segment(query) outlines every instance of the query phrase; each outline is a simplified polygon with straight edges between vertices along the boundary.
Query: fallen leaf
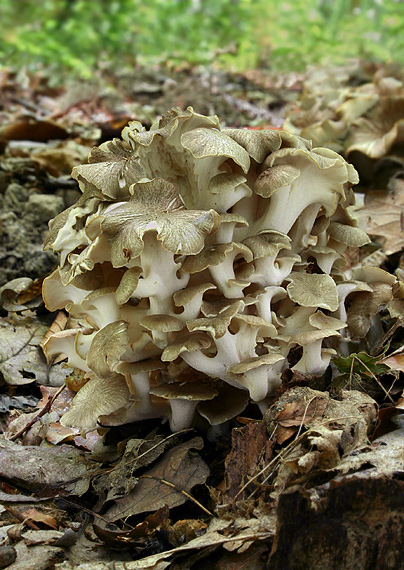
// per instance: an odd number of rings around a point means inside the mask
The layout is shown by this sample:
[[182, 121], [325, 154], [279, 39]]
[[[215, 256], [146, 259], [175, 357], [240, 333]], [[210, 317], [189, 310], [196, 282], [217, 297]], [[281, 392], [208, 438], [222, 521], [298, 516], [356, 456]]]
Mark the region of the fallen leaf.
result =
[[129, 544], [151, 536], [156, 529], [166, 524], [167, 523], [169, 510], [166, 504], [165, 506], [148, 516], [147, 516], [145, 520], [138, 524], [131, 531], [113, 531], [104, 527], [99, 524], [93, 524], [93, 528], [96, 535], [106, 544], [117, 546], [124, 544]]
[[[225, 461], [226, 492], [231, 499], [235, 498], [243, 486], [248, 480], [252, 476], [270, 460], [272, 453], [272, 446], [266, 436], [266, 428], [264, 423], [252, 423], [240, 428], [234, 428], [232, 431], [232, 448]], [[241, 500], [245, 496], [240, 496]]]
[[388, 356], [381, 359], [379, 363], [387, 366], [390, 370], [399, 371], [404, 371], [404, 347], [401, 347], [395, 351]]
[[[106, 496], [108, 501], [117, 499], [128, 495], [136, 485], [138, 481], [136, 474], [137, 470], [151, 465], [165, 450], [171, 443], [171, 437], [165, 438], [161, 436], [157, 436], [152, 439], [145, 440], [141, 439], [133, 438], [125, 442], [125, 446], [121, 460], [116, 464], [114, 468], [106, 473], [99, 476], [93, 484], [95, 489], [99, 495]], [[118, 444], [118, 453], [120, 447]], [[89, 432], [90, 434], [95, 432]]]
[[88, 475], [91, 471], [90, 465], [80, 451], [68, 445], [61, 445], [53, 448], [45, 447], [22, 446], [7, 440], [3, 436], [0, 440], [0, 476], [10, 483], [33, 492], [41, 492], [41, 496], [54, 496], [67, 493], [78, 495], [85, 493], [88, 489], [90, 480]]
[[56, 520], [51, 516], [41, 512], [33, 508], [28, 510], [21, 513], [24, 518], [30, 520], [34, 522], [38, 522], [43, 524], [46, 526], [56, 530], [58, 529], [58, 525]]
[[404, 208], [404, 180], [398, 178], [394, 180], [393, 191], [389, 192], [383, 191], [370, 191], [365, 194], [365, 202], [363, 208], [355, 211], [360, 227], [366, 231], [370, 236], [374, 236], [375, 241], [382, 244], [384, 252], [389, 255], [399, 251], [404, 247], [403, 224], [402, 220]]
[[20, 317], [6, 317], [0, 320], [0, 371], [3, 375], [6, 383], [12, 385], [23, 385], [35, 381], [40, 385], [44, 384], [54, 386], [61, 386], [71, 370], [67, 368], [63, 368], [59, 365], [48, 366], [40, 349], [39, 345], [48, 328], [37, 319]]
[[1, 135], [6, 140], [25, 140], [45, 142], [54, 139], [65, 139], [69, 137], [69, 135], [66, 130], [56, 123], [49, 121], [36, 121], [32, 120], [28, 122], [16, 122], [7, 126], [2, 130]]
[[288, 427], [305, 425], [309, 425], [314, 418], [321, 418], [326, 410], [328, 403], [327, 398], [321, 398], [313, 397], [312, 401], [307, 402], [306, 400], [294, 400], [286, 405], [275, 420], [283, 427]]
[[0, 397], [0, 413], [4, 413], [9, 411], [13, 409], [23, 409], [27, 407], [36, 407], [38, 400], [36, 397], [30, 395], [26, 396], [18, 395], [20, 396], [10, 396], [3, 394]]
[[[219, 519], [214, 519], [207, 528], [206, 533], [177, 548], [138, 560], [125, 563], [126, 570], [159, 570], [167, 567], [171, 564], [166, 562], [166, 566], [159, 566], [162, 562], [174, 558], [174, 564], [172, 568], [176, 568], [175, 559], [182, 555], [187, 556], [186, 561], [188, 562], [193, 551], [201, 551], [201, 555], [205, 549], [227, 545], [234, 543], [242, 544], [260, 541], [267, 541], [275, 534], [275, 520], [268, 517], [262, 516], [259, 520], [252, 518], [245, 520], [236, 519], [233, 523]], [[189, 564], [185, 567], [189, 568]]]
[[205, 482], [209, 474], [209, 469], [200, 456], [192, 452], [193, 449], [200, 449], [204, 446], [202, 438], [198, 437], [179, 445], [167, 452], [157, 464], [140, 477], [136, 486], [127, 496], [117, 500], [115, 505], [109, 509], [105, 515], [106, 520], [113, 521], [145, 512], [155, 511], [167, 504], [169, 508], [181, 505], [188, 499], [192, 498], [189, 493], [194, 486]]

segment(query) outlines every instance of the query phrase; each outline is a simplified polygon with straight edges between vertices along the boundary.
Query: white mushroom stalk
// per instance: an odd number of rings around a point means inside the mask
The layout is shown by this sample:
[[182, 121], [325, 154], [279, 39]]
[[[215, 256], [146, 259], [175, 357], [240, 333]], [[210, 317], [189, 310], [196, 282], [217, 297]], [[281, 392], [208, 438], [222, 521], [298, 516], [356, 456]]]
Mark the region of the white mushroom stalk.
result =
[[77, 393], [71, 409], [63, 418], [64, 423], [84, 430], [153, 418], [168, 420], [173, 431], [190, 426], [196, 415], [215, 425], [233, 418], [252, 400], [263, 410], [281, 382], [282, 372], [288, 368], [307, 374], [323, 374], [334, 351], [327, 344], [330, 337], [335, 348], [342, 336], [365, 336], [378, 310], [390, 300], [394, 278], [381, 270], [357, 272], [349, 281], [337, 268], [347, 247], [363, 246], [369, 240], [346, 209], [354, 202], [351, 187], [357, 180], [356, 172], [337, 154], [324, 148], [311, 149], [311, 142], [285, 132], [267, 130], [221, 129], [217, 117], [206, 117], [188, 110], [173, 109], [147, 132], [139, 123], [131, 123], [122, 133], [123, 141], [116, 139], [91, 150], [89, 164], [76, 167], [73, 173], [83, 193], [77, 203], [52, 221], [46, 244], [59, 254], [59, 268], [44, 281], [43, 296], [49, 310], [63, 309], [70, 313], [69, 328], [50, 337], [45, 348], [48, 355], [65, 354], [69, 364], [83, 371], [88, 382]]

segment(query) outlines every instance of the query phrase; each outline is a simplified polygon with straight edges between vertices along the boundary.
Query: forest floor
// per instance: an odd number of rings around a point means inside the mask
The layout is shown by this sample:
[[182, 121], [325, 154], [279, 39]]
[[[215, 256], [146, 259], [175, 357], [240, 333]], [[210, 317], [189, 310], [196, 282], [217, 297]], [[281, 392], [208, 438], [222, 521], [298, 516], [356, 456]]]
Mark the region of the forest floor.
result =
[[[169, 108], [192, 106], [198, 113], [219, 116], [222, 126], [259, 129], [284, 127], [319, 138], [319, 143], [342, 153], [359, 170], [356, 216], [373, 241], [346, 254], [346, 271], [365, 264], [382, 268], [403, 282], [404, 143], [404, 73], [396, 67], [351, 62], [346, 68], [313, 70], [306, 74], [275, 75], [260, 71], [233, 74], [211, 69], [137, 69], [118, 74], [106, 69], [91, 81], [70, 80], [64, 87], [52, 87], [47, 77], [0, 69], [0, 422], [0, 567], [15, 570], [199, 569], [262, 570], [404, 568], [401, 551], [404, 534], [404, 433], [403, 412], [404, 330], [403, 293], [396, 296], [394, 309], [380, 311], [377, 331], [359, 350], [330, 367], [322, 377], [284, 373], [276, 401], [262, 419], [253, 405], [230, 423], [218, 439], [197, 428], [171, 434], [168, 426], [155, 419], [83, 434], [60, 424], [60, 418], [68, 408], [75, 393], [63, 384], [75, 372], [57, 361], [47, 362], [40, 345], [50, 327], [64, 326], [66, 315], [48, 313], [41, 297], [41, 281], [57, 266], [57, 256], [42, 246], [50, 219], [75, 202], [80, 194], [77, 182], [69, 176], [73, 167], [86, 161], [90, 148], [118, 136], [131, 119], [148, 127]], [[385, 120], [383, 104], [395, 106]], [[344, 132], [338, 131], [340, 118], [347, 119]], [[358, 103], [355, 113], [348, 104]]]

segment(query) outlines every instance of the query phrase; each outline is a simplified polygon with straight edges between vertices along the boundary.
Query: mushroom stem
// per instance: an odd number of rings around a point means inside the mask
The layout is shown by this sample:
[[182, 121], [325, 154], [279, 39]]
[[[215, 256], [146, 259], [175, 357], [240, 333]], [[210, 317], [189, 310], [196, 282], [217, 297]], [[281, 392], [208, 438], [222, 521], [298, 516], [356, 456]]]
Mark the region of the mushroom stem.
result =
[[322, 343], [324, 339], [322, 338], [304, 346], [303, 347], [303, 353], [301, 358], [293, 368], [292, 366], [292, 370], [310, 374], [323, 374], [327, 367], [331, 357], [331, 353], [322, 353]]
[[149, 232], [143, 236], [144, 248], [140, 256], [140, 263], [143, 270], [143, 273], [132, 296], [143, 298], [148, 297], [150, 302], [150, 314], [168, 314], [174, 312], [174, 304], [172, 298], [173, 294], [187, 286], [190, 275], [182, 272], [179, 278], [177, 274], [180, 268], [180, 264], [175, 261], [173, 253], [164, 249], [161, 244], [156, 238], [154, 233]]
[[170, 427], [173, 432], [177, 432], [189, 427], [191, 425], [195, 412], [195, 410], [199, 402], [197, 401], [191, 401], [186, 399], [180, 398], [182, 399], [170, 399], [169, 403], [171, 408], [170, 421]]

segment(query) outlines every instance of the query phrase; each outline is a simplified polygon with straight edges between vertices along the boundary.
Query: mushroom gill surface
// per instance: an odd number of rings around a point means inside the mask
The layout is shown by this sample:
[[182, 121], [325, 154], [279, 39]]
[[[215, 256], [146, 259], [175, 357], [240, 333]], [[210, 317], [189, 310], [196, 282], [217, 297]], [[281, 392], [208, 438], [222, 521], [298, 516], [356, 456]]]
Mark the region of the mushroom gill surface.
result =
[[310, 141], [283, 131], [221, 129], [218, 117], [204, 117], [189, 109], [172, 109], [147, 131], [137, 121], [124, 128], [121, 140], [116, 139], [91, 150], [89, 164], [76, 167], [73, 173], [83, 193], [77, 203], [51, 221], [46, 245], [59, 254], [59, 268], [44, 281], [43, 296], [49, 310], [64, 309], [70, 313], [69, 329], [50, 338], [45, 348], [48, 354], [65, 354], [70, 364], [82, 370], [87, 381], [77, 394], [63, 422], [86, 430], [151, 418], [169, 419], [173, 431], [189, 426], [197, 414], [214, 425], [238, 415], [249, 401], [258, 402], [262, 410], [280, 383], [282, 371], [289, 368], [310, 374], [323, 373], [338, 342], [366, 333], [379, 308], [390, 300], [394, 278], [380, 270], [357, 272], [350, 281], [339, 269], [345, 249], [367, 243], [367, 236], [358, 227], [348, 208], [353, 204], [352, 186], [358, 179], [356, 172], [341, 156], [325, 148], [312, 149]]

